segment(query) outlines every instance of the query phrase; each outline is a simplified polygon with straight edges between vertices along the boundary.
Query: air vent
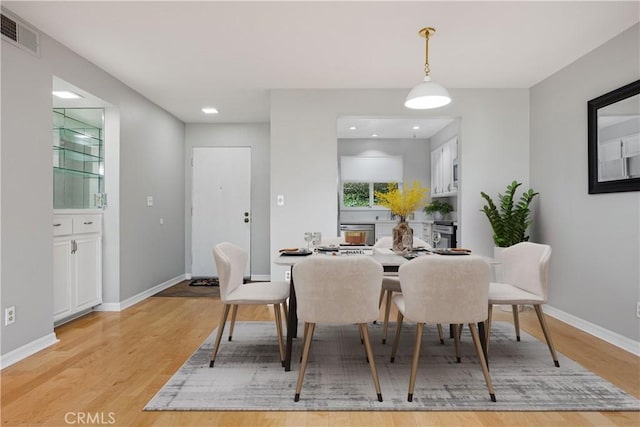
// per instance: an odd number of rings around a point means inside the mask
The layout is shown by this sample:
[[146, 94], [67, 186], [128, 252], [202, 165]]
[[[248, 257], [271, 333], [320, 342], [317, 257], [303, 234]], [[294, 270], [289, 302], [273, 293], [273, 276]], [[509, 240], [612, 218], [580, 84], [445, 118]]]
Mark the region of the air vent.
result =
[[1, 33], [5, 40], [9, 41], [15, 45], [37, 55], [39, 54], [39, 33], [33, 30], [23, 23], [2, 12], [1, 16]]

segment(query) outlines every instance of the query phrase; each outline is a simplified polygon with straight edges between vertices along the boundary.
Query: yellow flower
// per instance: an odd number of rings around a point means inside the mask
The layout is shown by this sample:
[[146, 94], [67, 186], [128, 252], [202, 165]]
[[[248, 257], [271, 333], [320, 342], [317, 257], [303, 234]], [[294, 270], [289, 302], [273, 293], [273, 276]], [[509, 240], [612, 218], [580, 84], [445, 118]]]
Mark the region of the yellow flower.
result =
[[410, 188], [405, 182], [402, 189], [398, 188], [397, 183], [388, 183], [388, 192], [375, 192], [375, 196], [378, 200], [379, 204], [389, 209], [396, 215], [398, 215], [404, 219], [410, 214], [423, 206], [427, 195], [429, 191], [429, 187], [422, 187], [419, 181], [414, 180]]

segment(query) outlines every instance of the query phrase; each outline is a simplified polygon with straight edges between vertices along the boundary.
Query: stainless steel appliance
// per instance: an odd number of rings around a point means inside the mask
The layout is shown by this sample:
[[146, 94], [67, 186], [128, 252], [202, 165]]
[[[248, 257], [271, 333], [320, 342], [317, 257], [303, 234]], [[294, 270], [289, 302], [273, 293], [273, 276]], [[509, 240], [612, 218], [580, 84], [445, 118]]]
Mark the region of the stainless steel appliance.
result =
[[340, 232], [346, 243], [357, 245], [373, 245], [375, 242], [375, 224], [340, 224]]
[[[434, 221], [434, 224], [432, 228], [432, 240], [434, 243], [434, 247], [439, 248], [453, 248], [457, 247], [457, 242], [456, 238], [457, 230], [457, 226], [451, 221]], [[436, 244], [437, 239], [436, 232], [440, 237], [440, 241]]]

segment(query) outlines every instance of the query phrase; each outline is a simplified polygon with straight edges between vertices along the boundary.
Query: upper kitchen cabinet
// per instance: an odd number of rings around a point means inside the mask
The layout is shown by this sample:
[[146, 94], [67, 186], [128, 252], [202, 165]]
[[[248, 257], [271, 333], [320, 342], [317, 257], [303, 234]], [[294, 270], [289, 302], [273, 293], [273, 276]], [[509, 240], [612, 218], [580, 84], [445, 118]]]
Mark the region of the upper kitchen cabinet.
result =
[[54, 108], [53, 113], [53, 205], [54, 209], [91, 209], [103, 207], [104, 199], [104, 165], [103, 120], [104, 110], [100, 108]]
[[446, 197], [456, 195], [458, 186], [457, 177], [458, 173], [457, 169], [458, 147], [457, 138], [453, 138], [435, 149], [431, 153], [431, 193], [432, 197]]

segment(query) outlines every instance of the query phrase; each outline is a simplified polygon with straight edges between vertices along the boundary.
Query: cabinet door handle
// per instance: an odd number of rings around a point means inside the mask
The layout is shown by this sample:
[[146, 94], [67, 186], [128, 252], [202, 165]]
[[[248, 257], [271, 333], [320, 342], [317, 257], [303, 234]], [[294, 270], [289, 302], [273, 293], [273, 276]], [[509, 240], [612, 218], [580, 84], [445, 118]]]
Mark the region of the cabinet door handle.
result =
[[53, 224], [54, 227], [58, 227], [62, 225], [61, 223], [57, 223]]
[[86, 221], [85, 220], [84, 225], [90, 225], [94, 223], [91, 221]]

